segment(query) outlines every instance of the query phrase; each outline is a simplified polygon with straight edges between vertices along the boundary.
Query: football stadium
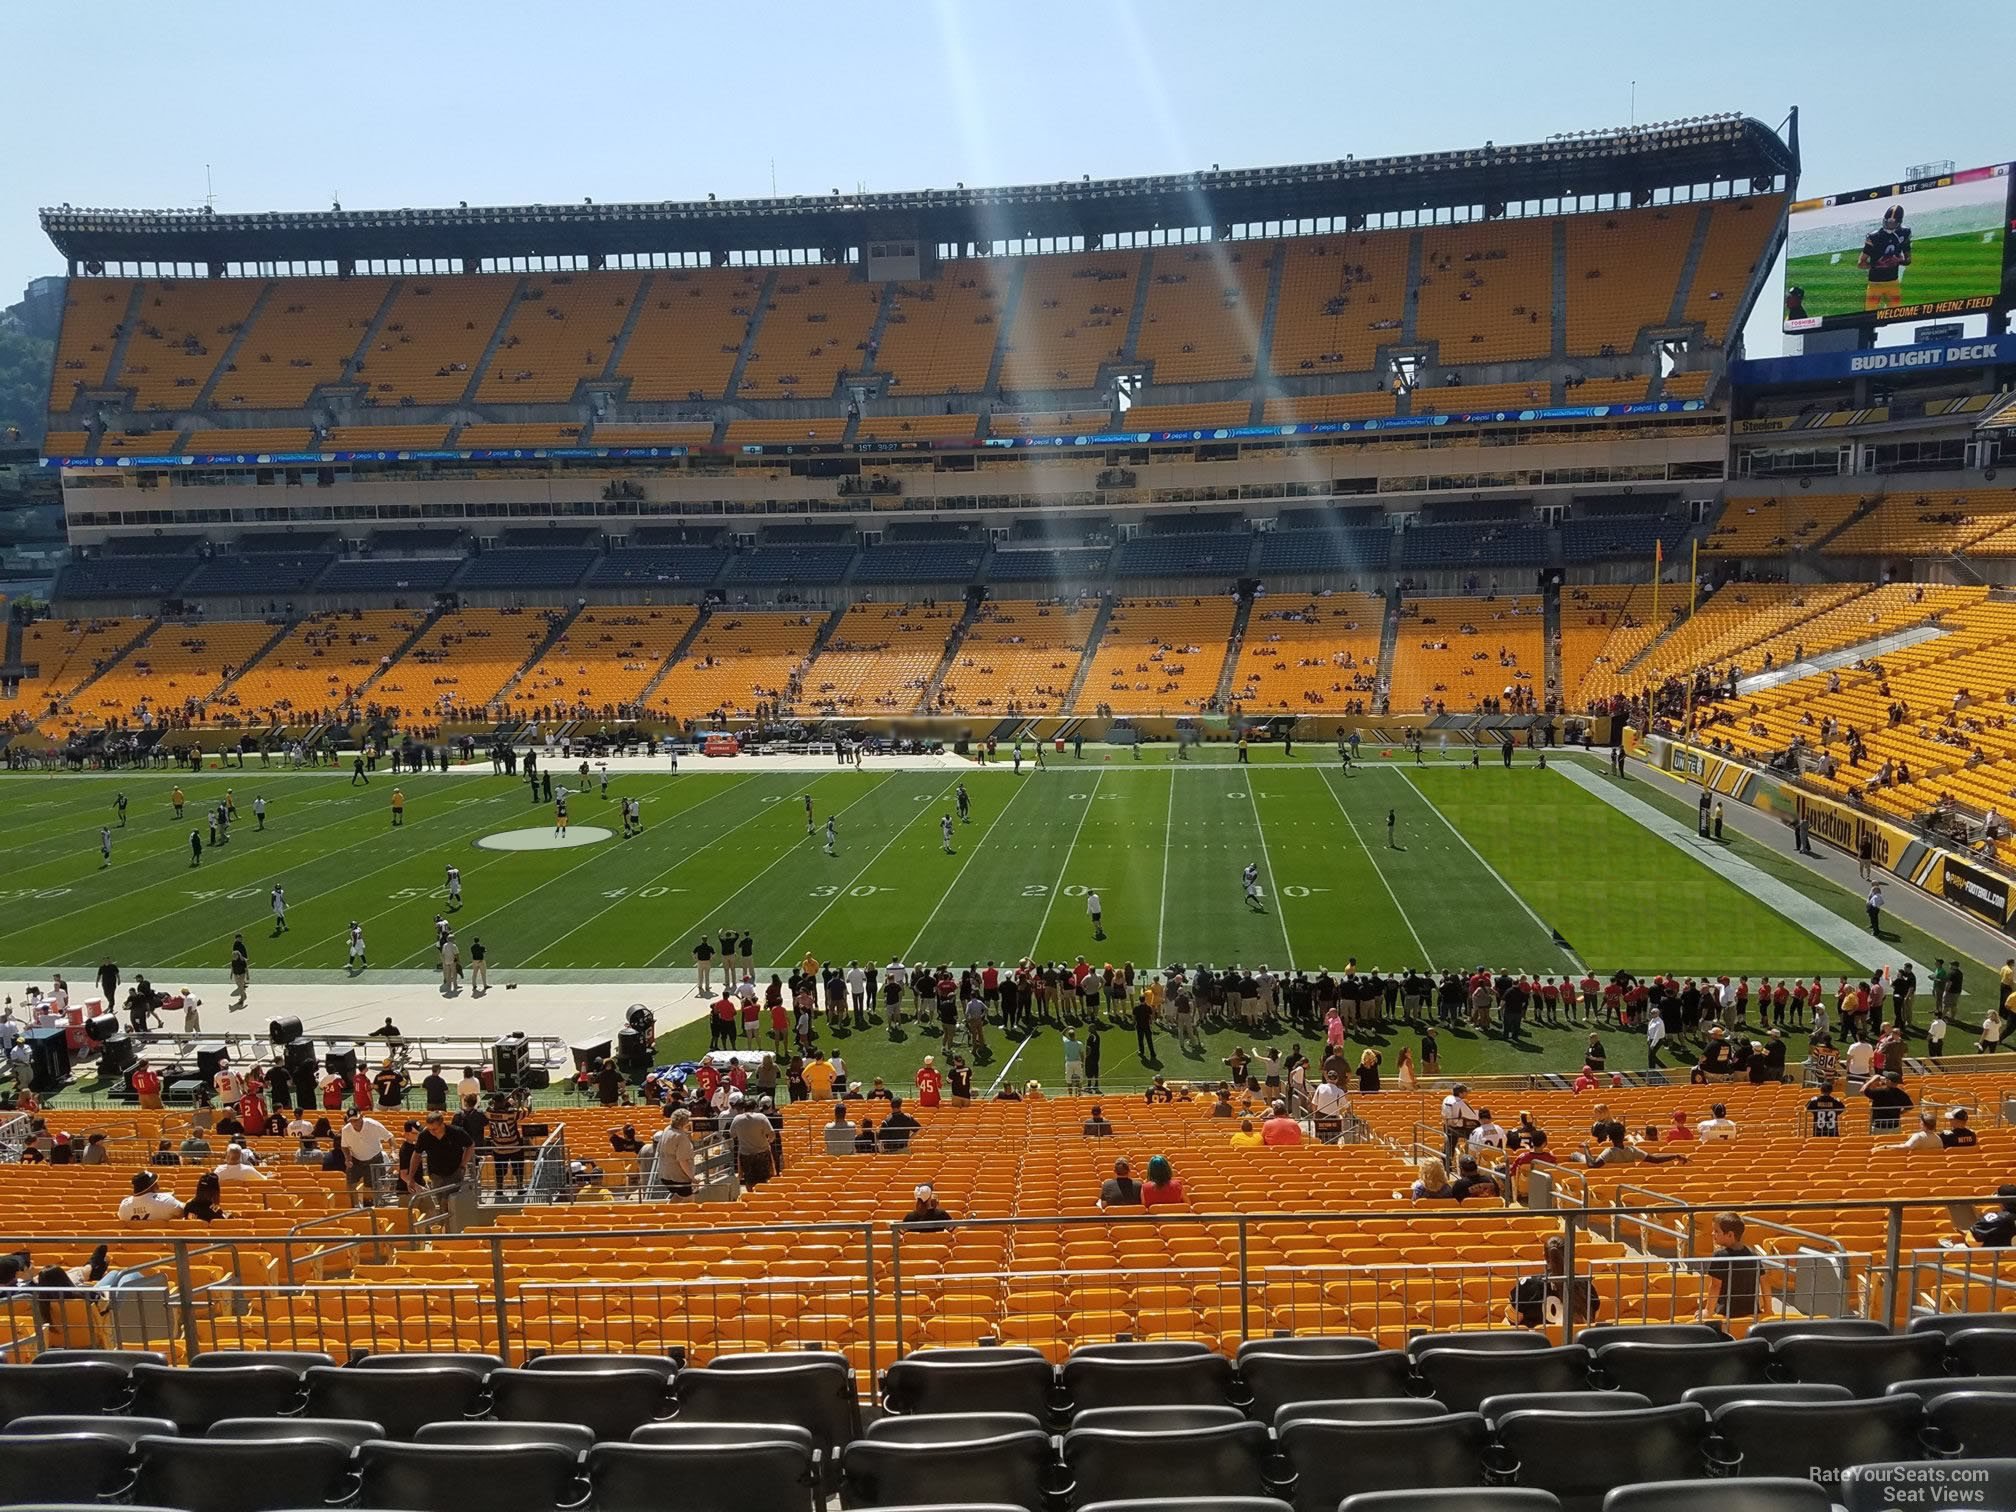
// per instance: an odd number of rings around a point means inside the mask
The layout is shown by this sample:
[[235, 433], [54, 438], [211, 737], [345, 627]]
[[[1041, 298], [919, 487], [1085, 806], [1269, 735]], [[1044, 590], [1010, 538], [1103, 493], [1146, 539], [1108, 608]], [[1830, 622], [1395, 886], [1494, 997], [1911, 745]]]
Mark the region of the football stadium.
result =
[[[2016, 1508], [2016, 1080], [1998, 1056], [2016, 1010], [2016, 442], [2007, 169], [1924, 172], [1816, 199], [1788, 120], [1725, 114], [1415, 154], [977, 188], [394, 210], [44, 209], [40, 229], [64, 266], [43, 442], [20, 460], [61, 494], [63, 565], [10, 603], [0, 675], [5, 1106], [0, 1109], [0, 1506], [674, 1512], [1480, 1512]], [[1744, 324], [1782, 299], [1796, 354], [1745, 358]], [[1880, 346], [1879, 326], [1954, 319]]]

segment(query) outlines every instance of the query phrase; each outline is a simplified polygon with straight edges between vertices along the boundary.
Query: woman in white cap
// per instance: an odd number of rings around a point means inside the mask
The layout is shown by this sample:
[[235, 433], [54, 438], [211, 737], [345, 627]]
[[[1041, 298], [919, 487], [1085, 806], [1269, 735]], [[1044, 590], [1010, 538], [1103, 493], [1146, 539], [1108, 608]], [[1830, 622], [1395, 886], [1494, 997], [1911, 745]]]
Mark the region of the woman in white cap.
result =
[[941, 1228], [949, 1226], [952, 1221], [951, 1215], [939, 1204], [933, 1187], [929, 1184], [919, 1184], [913, 1191], [914, 1205], [901, 1221], [906, 1227]]

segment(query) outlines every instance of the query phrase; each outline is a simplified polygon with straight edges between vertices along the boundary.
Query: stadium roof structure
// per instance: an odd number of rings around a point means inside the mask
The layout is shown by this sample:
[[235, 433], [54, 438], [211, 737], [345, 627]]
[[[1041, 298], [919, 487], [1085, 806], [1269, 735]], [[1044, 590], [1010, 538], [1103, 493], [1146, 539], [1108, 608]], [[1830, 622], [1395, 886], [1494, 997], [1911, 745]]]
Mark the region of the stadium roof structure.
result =
[[1797, 109], [1784, 136], [1752, 118], [1731, 114], [1561, 136], [1537, 143], [1297, 165], [990, 188], [748, 199], [502, 207], [220, 214], [210, 210], [43, 209], [40, 224], [75, 273], [126, 263], [225, 265], [254, 263], [454, 260], [471, 269], [487, 258], [566, 257], [589, 260], [636, 254], [710, 254], [719, 262], [731, 250], [840, 249], [899, 239], [981, 246], [1024, 238], [1080, 238], [1091, 248], [1111, 234], [1180, 227], [1213, 227], [1480, 209], [1489, 217], [1521, 203], [1608, 195], [1647, 204], [1660, 190], [1728, 181], [1766, 190], [1797, 180]]

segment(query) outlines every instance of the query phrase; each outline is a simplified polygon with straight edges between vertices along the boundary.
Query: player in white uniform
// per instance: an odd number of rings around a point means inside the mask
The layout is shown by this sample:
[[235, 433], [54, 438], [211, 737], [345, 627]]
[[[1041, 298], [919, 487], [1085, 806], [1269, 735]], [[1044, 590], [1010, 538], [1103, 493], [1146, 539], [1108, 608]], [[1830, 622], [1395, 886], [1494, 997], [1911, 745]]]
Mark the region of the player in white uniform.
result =
[[271, 908], [274, 918], [274, 934], [285, 932], [289, 929], [286, 917], [286, 901], [284, 886], [276, 885], [271, 892]]
[[945, 854], [954, 854], [953, 837], [953, 821], [949, 815], [943, 815], [940, 822], [942, 847]]
[[1245, 900], [1249, 907], [1257, 908], [1261, 906], [1258, 865], [1250, 862], [1244, 869], [1242, 875], [1242, 882]]
[[449, 905], [451, 909], [459, 909], [462, 902], [462, 882], [459, 867], [449, 863], [445, 871], [445, 879]]
[[834, 816], [829, 816], [825, 825], [825, 852], [830, 856], [837, 855], [837, 822]]
[[365, 936], [360, 922], [353, 919], [348, 927], [348, 957], [351, 968], [355, 969], [368, 965]]

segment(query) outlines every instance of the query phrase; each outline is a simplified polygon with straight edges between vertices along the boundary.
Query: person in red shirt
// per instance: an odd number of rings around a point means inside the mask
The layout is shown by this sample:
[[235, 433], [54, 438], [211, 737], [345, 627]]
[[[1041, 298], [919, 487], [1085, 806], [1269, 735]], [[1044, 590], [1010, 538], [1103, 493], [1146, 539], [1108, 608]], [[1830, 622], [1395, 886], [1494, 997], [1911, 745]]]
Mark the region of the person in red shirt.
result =
[[322, 1106], [325, 1111], [339, 1111], [343, 1109], [347, 1084], [342, 1077], [333, 1075], [324, 1082], [322, 1090]]
[[1559, 1164], [1557, 1157], [1547, 1148], [1548, 1138], [1543, 1130], [1534, 1130], [1527, 1137], [1521, 1148], [1512, 1155], [1505, 1168], [1515, 1196], [1523, 1197], [1525, 1184], [1521, 1174], [1534, 1164]]
[[1187, 1200], [1184, 1185], [1174, 1172], [1172, 1164], [1166, 1156], [1156, 1155], [1150, 1159], [1147, 1168], [1147, 1180], [1140, 1189], [1140, 1201], [1145, 1210], [1159, 1205], [1180, 1204]]
[[1583, 1092], [1598, 1089], [1599, 1082], [1591, 1065], [1585, 1063], [1572, 1086], [1572, 1090], [1578, 1094]]
[[355, 1106], [370, 1110], [374, 1107], [372, 1081], [361, 1068], [352, 1076], [351, 1087], [352, 1100]]
[[736, 1004], [732, 996], [725, 989], [719, 997], [713, 1001], [710, 1008], [710, 1049], [734, 1049], [736, 1044]]
[[1673, 1114], [1673, 1125], [1665, 1131], [1661, 1137], [1664, 1142], [1693, 1141], [1697, 1139], [1697, 1135], [1693, 1127], [1687, 1122], [1687, 1115], [1684, 1109], [1676, 1109]]
[[160, 1075], [152, 1070], [147, 1060], [138, 1061], [130, 1078], [130, 1084], [141, 1108], [159, 1110], [162, 1106], [162, 1083]]
[[694, 1080], [701, 1104], [711, 1104], [713, 1096], [721, 1081], [720, 1071], [709, 1061], [703, 1061], [694, 1073]]
[[731, 1062], [728, 1074], [728, 1082], [732, 1092], [746, 1092], [748, 1084], [748, 1075], [741, 1062], [737, 1059]]
[[1289, 1116], [1285, 1102], [1276, 1101], [1272, 1106], [1272, 1111], [1261, 1127], [1262, 1143], [1269, 1146], [1284, 1145], [1299, 1145], [1303, 1139], [1303, 1131], [1299, 1121]]
[[939, 1107], [941, 1101], [942, 1075], [936, 1068], [934, 1057], [927, 1055], [914, 1079], [920, 1107]]

